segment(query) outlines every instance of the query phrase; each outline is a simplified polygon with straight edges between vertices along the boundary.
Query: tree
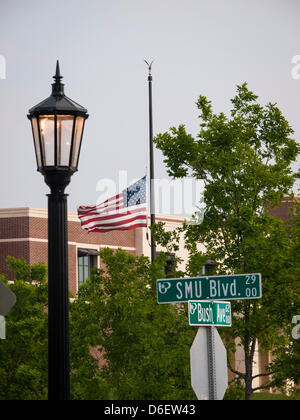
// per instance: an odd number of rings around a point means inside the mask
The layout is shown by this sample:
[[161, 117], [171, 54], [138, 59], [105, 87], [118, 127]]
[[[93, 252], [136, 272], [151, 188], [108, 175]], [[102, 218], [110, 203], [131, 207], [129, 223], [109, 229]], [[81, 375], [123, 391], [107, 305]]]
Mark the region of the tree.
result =
[[[47, 398], [47, 315], [45, 311], [47, 304], [47, 285], [45, 280], [47, 271], [46, 266], [42, 264], [35, 265], [30, 267], [24, 260], [20, 260], [10, 257], [8, 259], [9, 267], [14, 273], [14, 283], [9, 285], [11, 289], [17, 297], [17, 302], [6, 318], [6, 340], [0, 340], [0, 400], [34, 400]], [[1, 280], [7, 282], [4, 276], [1, 276]]]
[[[278, 387], [287, 386], [287, 381], [299, 384], [300, 382], [300, 340], [295, 340], [292, 335], [292, 330], [294, 327], [297, 331], [299, 322], [297, 322], [297, 326], [291, 323], [286, 326], [285, 336], [287, 337], [286, 345], [277, 348], [274, 354], [276, 356], [274, 360], [270, 365], [270, 369], [275, 372], [273, 380]], [[291, 246], [290, 261], [292, 261], [292, 267], [293, 273], [297, 280], [298, 290], [299, 292], [300, 278], [300, 262], [299, 258], [300, 252], [300, 202], [296, 200], [293, 204], [294, 215], [289, 222], [288, 228]], [[300, 292], [293, 303], [293, 316], [300, 315]]]
[[[14, 282], [9, 284], [5, 276], [1, 276], [1, 280], [5, 282], [15, 294], [17, 298], [16, 304], [6, 318], [7, 340], [0, 340], [0, 400], [47, 400], [48, 388], [48, 324], [47, 307], [48, 303], [47, 268], [44, 264], [29, 265], [24, 260], [8, 257], [9, 268], [14, 272]], [[70, 308], [71, 313], [70, 322], [70, 350], [71, 372], [71, 399], [100, 399], [106, 391], [107, 386], [99, 379], [97, 359], [89, 352], [94, 342], [95, 332], [89, 328], [89, 320], [85, 318], [85, 307], [71, 303]]]
[[[70, 350], [71, 372], [71, 398], [76, 400], [119, 399], [195, 399], [190, 383], [189, 349], [196, 331], [188, 326], [186, 308], [182, 305], [157, 305], [155, 278], [163, 277], [167, 256], [163, 254], [158, 257], [154, 266], [151, 265], [149, 259], [143, 256], [135, 257], [119, 249], [115, 252], [105, 248], [100, 254], [106, 270], [96, 270], [89, 280], [80, 287], [78, 296], [70, 301]], [[14, 273], [14, 283], [8, 285], [17, 296], [17, 303], [7, 317], [7, 340], [0, 340], [0, 400], [18, 400], [47, 399], [48, 357], [47, 301], [48, 293], [46, 280], [47, 270], [45, 264], [29, 265], [24, 261], [9, 257], [9, 267]]]
[[[295, 161], [300, 148], [292, 137], [293, 131], [277, 106], [270, 103], [263, 107], [257, 101], [258, 97], [249, 90], [246, 83], [237, 87], [236, 96], [231, 100], [232, 106], [229, 118], [224, 113], [214, 114], [210, 103], [205, 96], [200, 96], [196, 104], [200, 112], [200, 131], [196, 138], [186, 132], [185, 126], [173, 127], [167, 132], [158, 135], [155, 140], [157, 147], [163, 152], [169, 175], [174, 178], [181, 178], [190, 175], [205, 182], [204, 199], [206, 207], [203, 223], [198, 225], [185, 225], [182, 230], [185, 234], [186, 246], [190, 252], [190, 262], [187, 267], [187, 274], [195, 275], [202, 271], [203, 257], [216, 261], [216, 274], [231, 274], [261, 272], [263, 281], [263, 298], [259, 301], [236, 301], [232, 303], [233, 317], [233, 325], [224, 335], [232, 351], [236, 351], [235, 340], [239, 338], [244, 351], [245, 371], [237, 371], [230, 366], [233, 372], [245, 382], [245, 399], [251, 399], [252, 392], [256, 390], [252, 385], [253, 379], [258, 376], [253, 374], [253, 358], [258, 341], [261, 348], [267, 351], [285, 345], [287, 338], [282, 332], [291, 319], [294, 304], [299, 296], [299, 289], [293, 268], [294, 260], [291, 256], [292, 245], [285, 225], [269, 213], [270, 209], [276, 206], [291, 189], [297, 176], [291, 169], [291, 163]], [[204, 255], [198, 252], [197, 244], [204, 244], [207, 249]], [[163, 231], [159, 225], [154, 231], [158, 240]]]
[[80, 287], [77, 305], [84, 305], [90, 329], [95, 330], [95, 340], [93, 344], [104, 357], [105, 362], [100, 371], [100, 378], [110, 386], [110, 393], [107, 397], [124, 400], [129, 399], [141, 400], [152, 399], [195, 399], [190, 383], [189, 349], [196, 331], [188, 326], [186, 310], [184, 306], [162, 305], [157, 304], [155, 294], [156, 287], [155, 282], [156, 278], [164, 276], [163, 269], [167, 258], [163, 255], [156, 259], [155, 265], [151, 266], [149, 259], [143, 256], [135, 257], [120, 249], [116, 251], [106, 248], [100, 254], [106, 270], [98, 270]]

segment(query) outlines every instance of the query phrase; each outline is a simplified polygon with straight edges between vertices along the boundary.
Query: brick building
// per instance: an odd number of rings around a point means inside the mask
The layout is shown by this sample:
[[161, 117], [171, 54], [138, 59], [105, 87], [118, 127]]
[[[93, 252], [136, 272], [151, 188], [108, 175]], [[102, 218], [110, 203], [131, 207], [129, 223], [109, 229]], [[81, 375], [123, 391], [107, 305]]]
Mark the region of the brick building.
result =
[[[83, 282], [89, 275], [91, 267], [101, 267], [99, 252], [102, 248], [109, 247], [113, 249], [121, 248], [134, 255], [148, 255], [150, 258], [150, 247], [146, 237], [147, 228], [138, 228], [133, 230], [123, 231], [113, 231], [105, 233], [89, 233], [81, 228], [81, 225], [76, 213], [68, 212], [68, 241], [69, 263], [69, 284], [71, 294], [77, 294], [79, 284]], [[12, 256], [18, 258], [23, 258], [27, 263], [32, 264], [43, 262], [47, 264], [48, 260], [48, 231], [47, 210], [28, 208], [16, 208], [12, 209], [0, 209], [0, 273], [5, 274], [12, 280], [12, 274], [8, 269], [6, 261], [7, 256]], [[172, 216], [161, 216], [157, 215], [156, 220], [166, 222], [166, 228], [172, 230], [183, 222], [183, 218]], [[180, 248], [180, 255], [186, 262], [187, 254], [182, 242]], [[184, 269], [184, 260], [180, 269]]]
[[[296, 210], [291, 201], [289, 197], [285, 197], [279, 204], [279, 205], [270, 211], [271, 215], [283, 220], [285, 223], [289, 221], [292, 216], [294, 215]], [[300, 197], [300, 196], [295, 195], [294, 198], [298, 201]]]

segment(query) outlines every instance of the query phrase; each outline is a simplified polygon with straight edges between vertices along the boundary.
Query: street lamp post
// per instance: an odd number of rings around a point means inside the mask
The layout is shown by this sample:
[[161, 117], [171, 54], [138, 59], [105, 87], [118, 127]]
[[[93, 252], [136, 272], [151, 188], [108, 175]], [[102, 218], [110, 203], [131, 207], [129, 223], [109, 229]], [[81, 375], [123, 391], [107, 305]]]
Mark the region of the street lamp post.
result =
[[61, 82], [62, 77], [60, 73], [59, 63], [57, 60], [56, 72], [52, 86], [52, 93], [48, 98], [29, 110], [28, 117], [31, 121], [38, 170], [44, 177], [46, 183], [50, 189], [48, 196], [48, 330], [48, 376], [48, 400], [68, 400], [70, 396], [69, 327], [69, 298], [68, 275], [68, 248], [67, 197], [65, 190], [69, 183], [73, 174], [77, 171], [85, 120], [88, 118], [87, 110], [64, 95], [64, 86]]

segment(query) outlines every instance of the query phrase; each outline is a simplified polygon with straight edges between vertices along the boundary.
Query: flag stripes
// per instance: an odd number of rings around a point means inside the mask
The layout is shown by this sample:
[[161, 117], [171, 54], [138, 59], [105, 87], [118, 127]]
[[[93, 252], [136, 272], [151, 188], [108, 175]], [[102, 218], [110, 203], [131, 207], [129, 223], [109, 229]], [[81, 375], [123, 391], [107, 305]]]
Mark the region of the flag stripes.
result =
[[87, 230], [90, 232], [108, 232], [114, 230], [130, 230], [139, 227], [147, 227], [146, 187], [146, 176], [121, 193], [114, 196], [95, 206], [82, 206], [78, 207], [78, 216], [81, 222], [82, 228]]

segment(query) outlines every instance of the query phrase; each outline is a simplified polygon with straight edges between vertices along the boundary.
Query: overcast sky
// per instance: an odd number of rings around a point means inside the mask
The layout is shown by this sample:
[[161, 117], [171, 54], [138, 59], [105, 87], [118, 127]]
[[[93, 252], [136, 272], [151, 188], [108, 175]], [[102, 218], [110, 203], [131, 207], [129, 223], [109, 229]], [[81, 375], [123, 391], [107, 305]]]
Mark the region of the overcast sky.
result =
[[[191, 134], [197, 134], [199, 122], [195, 103], [200, 93], [213, 100], [214, 110], [228, 112], [236, 85], [247, 81], [250, 89], [258, 95], [261, 103], [276, 102], [294, 129], [296, 139], [300, 139], [300, 80], [292, 77], [292, 57], [300, 55], [299, 0], [87, 0], [53, 0], [49, 2], [34, 0], [0, 0], [0, 55], [6, 60], [6, 79], [0, 78], [0, 169], [1, 181], [0, 208], [21, 207], [47, 207], [47, 188], [41, 175], [37, 173], [30, 124], [26, 116], [29, 108], [49, 96], [56, 60], [60, 60], [66, 95], [87, 108], [90, 116], [86, 124], [78, 173], [74, 175], [69, 189], [69, 209], [73, 211], [81, 204], [93, 204], [100, 198], [95, 186], [102, 179], [110, 179], [117, 183], [120, 170], [128, 171], [128, 180], [143, 177], [148, 158], [148, 100], [147, 69], [143, 59], [155, 60], [153, 67], [154, 134], [184, 123]], [[166, 178], [166, 173], [160, 152], [155, 151], [155, 171], [158, 178]]]

